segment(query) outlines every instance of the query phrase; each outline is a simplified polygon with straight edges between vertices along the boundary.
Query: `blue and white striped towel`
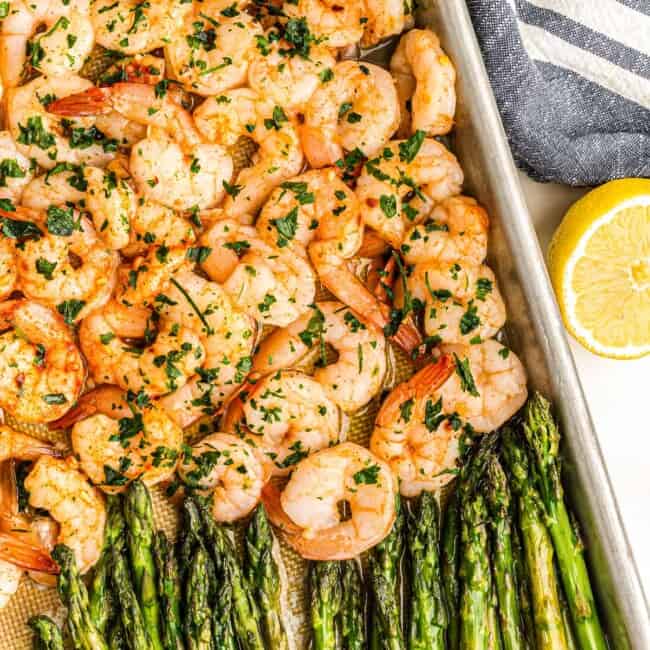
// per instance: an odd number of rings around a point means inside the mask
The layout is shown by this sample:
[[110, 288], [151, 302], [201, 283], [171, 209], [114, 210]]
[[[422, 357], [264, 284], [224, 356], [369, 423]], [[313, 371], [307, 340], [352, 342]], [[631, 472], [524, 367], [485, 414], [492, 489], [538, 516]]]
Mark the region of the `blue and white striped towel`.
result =
[[517, 164], [534, 178], [544, 181], [557, 181], [574, 185], [595, 185], [610, 179], [631, 176], [650, 177], [650, 0], [467, 0], [497, 101]]

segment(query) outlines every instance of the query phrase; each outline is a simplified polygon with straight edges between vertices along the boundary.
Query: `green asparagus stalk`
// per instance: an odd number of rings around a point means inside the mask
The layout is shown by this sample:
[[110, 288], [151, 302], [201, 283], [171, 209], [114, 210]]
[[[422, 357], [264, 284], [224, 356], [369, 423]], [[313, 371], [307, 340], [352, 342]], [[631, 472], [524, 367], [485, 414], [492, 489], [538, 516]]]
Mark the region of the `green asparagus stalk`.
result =
[[448, 615], [447, 638], [447, 646], [449, 650], [459, 650], [459, 620], [460, 586], [458, 574], [460, 547], [460, 516], [458, 492], [457, 488], [450, 497], [446, 507], [443, 524], [441, 544], [441, 569]]
[[487, 650], [490, 646], [489, 623], [490, 602], [492, 595], [488, 540], [486, 523], [487, 515], [485, 500], [480, 493], [472, 492], [464, 500], [462, 508], [461, 538], [463, 544], [460, 570], [461, 582], [460, 630], [461, 646], [464, 650]]
[[411, 583], [409, 645], [410, 650], [445, 650], [447, 619], [446, 605], [444, 600], [439, 553], [439, 511], [435, 495], [430, 492], [422, 492], [409, 517], [407, 540], [410, 557]]
[[490, 519], [493, 574], [498, 605], [499, 620], [504, 650], [525, 650], [528, 646], [523, 630], [521, 613], [519, 606], [519, 593], [515, 563], [512, 546], [511, 495], [506, 476], [497, 457], [493, 455], [487, 463], [487, 484], [485, 493]]
[[230, 573], [226, 565], [222, 574], [221, 587], [217, 596], [214, 606], [212, 626], [213, 632], [213, 639], [216, 650], [238, 650], [237, 637], [234, 628], [232, 610], [232, 589]]
[[340, 566], [338, 562], [333, 561], [311, 562], [309, 572], [311, 625], [314, 650], [337, 650], [340, 646], [339, 616], [341, 608], [342, 594]]
[[522, 624], [522, 631], [526, 640], [527, 645], [532, 648], [534, 647], [535, 630], [532, 599], [530, 589], [529, 579], [519, 528], [515, 521], [519, 518], [516, 515], [517, 510], [515, 500], [513, 500], [512, 515], [514, 524], [511, 531], [512, 535], [512, 548], [519, 602]]
[[209, 582], [207, 567], [210, 560], [206, 551], [200, 545], [196, 550], [191, 565], [186, 586], [185, 611], [185, 637], [188, 650], [212, 650], [212, 614], [208, 598]]
[[108, 641], [109, 650], [128, 650], [126, 638], [122, 624], [121, 619], [117, 619], [112, 622], [107, 641]]
[[57, 583], [57, 588], [62, 602], [68, 609], [67, 623], [75, 650], [107, 650], [106, 642], [95, 626], [90, 616], [88, 595], [86, 587], [80, 576], [73, 551], [67, 546], [60, 544], [53, 549], [52, 554], [53, 559], [59, 564], [60, 572]]
[[[569, 608], [562, 589], [559, 589], [560, 604], [563, 624], [569, 650], [578, 650], [577, 642], [571, 626], [571, 621]], [[556, 578], [557, 576], [557, 569], [556, 571]]]
[[259, 504], [247, 528], [245, 540], [246, 554], [246, 571], [249, 584], [254, 587], [261, 614], [261, 618], [268, 646], [278, 650], [288, 650], [289, 644], [287, 635], [282, 620], [282, 586], [280, 568], [277, 562], [274, 549], [277, 545], [263, 505]]
[[152, 650], [151, 642], [148, 634], [144, 617], [137, 598], [131, 578], [129, 566], [126, 556], [126, 549], [125, 534], [119, 536], [113, 546], [112, 559], [112, 584], [117, 596], [122, 630], [127, 646], [130, 650]]
[[174, 548], [163, 531], [159, 530], [155, 535], [153, 548], [158, 584], [158, 595], [162, 614], [161, 621], [163, 647], [167, 650], [183, 650], [183, 638], [180, 609], [181, 590], [178, 575], [178, 570]]
[[488, 646], [490, 650], [504, 650], [503, 642], [499, 620], [498, 601], [495, 582], [492, 578], [491, 585], [491, 590], [488, 617]]
[[550, 404], [540, 393], [535, 393], [529, 400], [525, 408], [524, 434], [535, 456], [540, 493], [547, 517], [548, 526], [555, 550], [561, 576], [578, 644], [584, 650], [606, 650], [607, 644], [598, 616], [584, 556], [582, 543], [575, 530], [565, 503], [560, 471], [559, 452], [560, 436], [558, 426], [552, 415]]
[[153, 507], [149, 491], [142, 481], [136, 480], [131, 483], [125, 494], [124, 507], [124, 515], [127, 525], [127, 542], [133, 571], [134, 585], [153, 650], [164, 650], [160, 634], [160, 615], [156, 583], [156, 573], [153, 555], [154, 522], [153, 517]]
[[365, 613], [365, 597], [361, 572], [357, 560], [348, 560], [340, 563], [342, 591], [341, 627], [343, 650], [365, 650], [366, 646]]
[[503, 434], [503, 452], [511, 480], [511, 485], [518, 498], [519, 522], [526, 565], [530, 583], [537, 648], [541, 650], [567, 650], [568, 646], [563, 624], [558, 592], [559, 588], [555, 575], [553, 546], [544, 521], [543, 508], [540, 497], [531, 481], [526, 451], [519, 445], [523, 442], [509, 429], [504, 429]]
[[93, 569], [92, 579], [88, 588], [90, 608], [90, 615], [98, 631], [104, 636], [108, 622], [115, 612], [116, 605], [114, 601], [113, 593], [110, 587], [110, 567], [112, 559], [112, 547], [116, 540], [123, 532], [124, 522], [121, 512], [121, 504], [120, 497], [113, 495], [109, 495], [106, 500], [107, 508], [107, 517], [104, 534], [104, 542], [100, 557]]
[[63, 638], [59, 627], [49, 617], [42, 615], [37, 615], [29, 619], [28, 624], [35, 633], [34, 646], [34, 650], [64, 650]]
[[213, 556], [215, 564], [221, 574], [228, 573], [232, 587], [233, 617], [233, 624], [242, 650], [262, 650], [266, 648], [261, 631], [260, 613], [251, 587], [244, 574], [234, 546], [226, 530], [217, 524], [213, 517], [204, 500], [194, 495], [193, 499], [199, 510], [203, 527], [206, 544]]
[[370, 647], [374, 650], [404, 650], [405, 646], [401, 616], [401, 600], [399, 591], [400, 571], [404, 546], [404, 531], [405, 519], [399, 495], [396, 501], [396, 519], [392, 529], [388, 536], [372, 550], [368, 558], [368, 577], [373, 597], [370, 636]]

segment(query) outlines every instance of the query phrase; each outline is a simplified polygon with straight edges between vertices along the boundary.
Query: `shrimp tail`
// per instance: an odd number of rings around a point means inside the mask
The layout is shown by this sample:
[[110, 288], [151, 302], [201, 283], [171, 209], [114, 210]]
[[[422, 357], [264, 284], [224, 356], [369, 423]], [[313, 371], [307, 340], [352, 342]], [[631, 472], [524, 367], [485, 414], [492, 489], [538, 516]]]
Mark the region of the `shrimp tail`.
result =
[[76, 405], [60, 418], [49, 423], [49, 430], [66, 429], [79, 421], [98, 413], [102, 413], [114, 419], [131, 416], [131, 411], [125, 398], [124, 392], [119, 387], [108, 385], [101, 385], [85, 394], [77, 401]]
[[20, 433], [5, 426], [0, 426], [0, 459], [4, 460], [14, 458], [27, 461], [34, 461], [43, 456], [62, 457], [62, 453], [49, 443], [38, 439], [26, 434]]
[[367, 227], [364, 232], [364, 236], [358, 252], [359, 257], [365, 257], [372, 258], [381, 256], [388, 252], [389, 248], [388, 244], [381, 238], [377, 232]]
[[50, 556], [50, 555], [41, 549], [16, 539], [10, 535], [5, 533], [0, 533], [0, 560], [8, 562], [28, 571], [35, 571], [50, 574], [58, 574], [59, 570], [58, 566]]
[[108, 88], [100, 88], [94, 87], [82, 92], [73, 94], [53, 101], [47, 107], [47, 112], [61, 116], [88, 116], [108, 114], [112, 111], [111, 99], [111, 93]]

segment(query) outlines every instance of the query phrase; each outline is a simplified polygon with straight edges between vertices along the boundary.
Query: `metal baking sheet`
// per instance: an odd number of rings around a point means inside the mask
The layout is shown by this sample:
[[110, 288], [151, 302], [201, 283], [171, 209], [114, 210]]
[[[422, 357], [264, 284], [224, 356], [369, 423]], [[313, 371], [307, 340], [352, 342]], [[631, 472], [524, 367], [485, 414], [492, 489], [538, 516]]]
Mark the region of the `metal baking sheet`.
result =
[[452, 146], [465, 172], [465, 192], [474, 196], [487, 208], [491, 218], [489, 263], [495, 271], [508, 308], [508, 340], [526, 366], [531, 386], [542, 391], [553, 399], [564, 430], [565, 473], [569, 501], [580, 523], [601, 615], [614, 648], [648, 650], [650, 646], [650, 614], [595, 431], [573, 361], [532, 221], [529, 215], [468, 12], [463, 0], [422, 1], [417, 24], [432, 28], [440, 37], [443, 47], [457, 68], [458, 108]]

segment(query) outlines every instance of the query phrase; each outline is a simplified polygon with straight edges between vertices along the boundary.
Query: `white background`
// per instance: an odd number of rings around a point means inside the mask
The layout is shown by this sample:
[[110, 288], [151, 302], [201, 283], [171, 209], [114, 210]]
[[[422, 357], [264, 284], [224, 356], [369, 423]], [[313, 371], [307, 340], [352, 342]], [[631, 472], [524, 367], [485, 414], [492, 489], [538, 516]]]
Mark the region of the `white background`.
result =
[[[639, 360], [623, 361], [604, 359], [592, 354], [571, 338], [570, 344], [594, 421], [621, 512], [647, 597], [650, 596], [650, 355]], [[586, 191], [553, 184], [537, 184], [521, 173], [520, 178], [531, 214], [535, 223], [542, 248], [545, 254], [551, 237], [567, 208]]]

